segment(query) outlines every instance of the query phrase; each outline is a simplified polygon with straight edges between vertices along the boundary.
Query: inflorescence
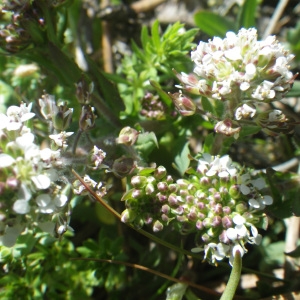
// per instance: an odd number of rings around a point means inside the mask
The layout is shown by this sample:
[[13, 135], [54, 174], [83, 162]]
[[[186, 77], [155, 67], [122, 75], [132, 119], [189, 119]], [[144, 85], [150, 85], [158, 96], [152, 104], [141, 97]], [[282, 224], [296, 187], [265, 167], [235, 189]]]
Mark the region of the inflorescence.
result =
[[294, 128], [290, 125], [294, 120], [289, 120], [280, 110], [270, 110], [261, 114], [256, 107], [261, 103], [267, 103], [282, 99], [292, 87], [295, 77], [290, 70], [290, 62], [294, 57], [276, 40], [275, 36], [270, 36], [262, 41], [257, 40], [257, 32], [255, 28], [246, 29], [242, 28], [238, 33], [228, 32], [224, 39], [216, 37], [206, 43], [201, 41], [195, 50], [191, 51], [191, 59], [195, 64], [194, 72], [190, 74], [182, 73], [176, 73], [181, 85], [177, 86], [181, 89], [179, 93], [170, 94], [171, 98], [182, 115], [191, 115], [197, 113], [197, 106], [193, 100], [184, 95], [181, 90], [207, 98], [211, 101], [222, 101], [225, 106], [223, 116], [208, 116], [218, 121], [215, 127], [215, 131], [237, 138], [241, 129], [244, 120], [251, 121], [270, 134], [281, 132], [289, 133]]
[[272, 197], [264, 192], [266, 181], [260, 177], [254, 177], [246, 170], [237, 164], [233, 164], [228, 155], [220, 157], [203, 154], [197, 159], [198, 163], [197, 168], [188, 170], [189, 176], [185, 179], [174, 180], [172, 176], [168, 175], [164, 167], [140, 169], [139, 174], [132, 177], [131, 182], [132, 187], [123, 197], [127, 208], [122, 214], [122, 221], [140, 227], [146, 224], [151, 225], [154, 232], [162, 231], [165, 226], [170, 226], [182, 234], [196, 233], [196, 246], [192, 251], [204, 251], [206, 259], [213, 263], [226, 257], [232, 262], [236, 249], [243, 255], [246, 251], [245, 243], [260, 244], [261, 236], [255, 226], [261, 226], [266, 217], [263, 212], [264, 207], [273, 203]]

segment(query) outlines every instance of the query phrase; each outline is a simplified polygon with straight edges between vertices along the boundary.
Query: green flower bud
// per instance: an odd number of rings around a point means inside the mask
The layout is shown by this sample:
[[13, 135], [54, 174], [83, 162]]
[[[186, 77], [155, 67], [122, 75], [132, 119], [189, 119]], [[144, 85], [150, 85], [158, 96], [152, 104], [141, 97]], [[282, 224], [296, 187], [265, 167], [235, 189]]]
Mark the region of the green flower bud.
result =
[[156, 220], [153, 225], [153, 231], [156, 232], [162, 231], [164, 227], [162, 223], [160, 221]]
[[127, 209], [123, 211], [121, 215], [121, 221], [124, 223], [130, 223], [134, 221], [136, 217], [136, 212], [132, 211], [132, 210]]
[[136, 188], [139, 189], [139, 188], [143, 188], [147, 183], [147, 177], [145, 176], [133, 176], [131, 179], [131, 183], [135, 189]]
[[67, 107], [66, 104], [67, 103], [61, 104], [63, 105], [58, 106], [58, 110], [57, 110], [56, 114], [52, 115], [53, 126], [56, 130], [60, 131], [64, 131], [70, 126], [72, 119], [73, 109]]

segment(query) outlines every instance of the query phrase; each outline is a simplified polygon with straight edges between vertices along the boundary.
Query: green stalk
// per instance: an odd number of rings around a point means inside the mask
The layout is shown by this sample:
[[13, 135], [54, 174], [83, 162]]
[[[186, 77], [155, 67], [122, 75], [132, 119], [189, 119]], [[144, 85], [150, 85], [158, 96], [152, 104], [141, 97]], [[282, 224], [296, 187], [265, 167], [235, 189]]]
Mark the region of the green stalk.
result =
[[229, 300], [233, 299], [234, 296], [240, 280], [242, 267], [242, 259], [240, 251], [236, 251], [234, 258], [233, 266], [232, 269], [229, 280], [226, 286], [225, 290], [220, 299], [221, 300]]

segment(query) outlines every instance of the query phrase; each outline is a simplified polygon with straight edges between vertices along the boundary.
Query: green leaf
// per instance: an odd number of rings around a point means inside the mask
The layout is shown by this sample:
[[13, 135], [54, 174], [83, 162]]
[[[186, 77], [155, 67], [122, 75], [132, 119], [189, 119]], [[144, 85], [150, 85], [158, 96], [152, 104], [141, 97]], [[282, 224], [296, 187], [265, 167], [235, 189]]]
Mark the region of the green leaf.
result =
[[185, 293], [188, 286], [187, 284], [181, 283], [175, 283], [167, 289], [167, 295], [166, 300], [179, 300], [183, 299], [183, 297]]
[[222, 118], [224, 116], [225, 112], [225, 106], [223, 101], [215, 100], [214, 102], [215, 106], [215, 110], [216, 114], [219, 118]]
[[146, 132], [139, 134], [139, 135], [135, 145], [135, 148], [142, 153], [144, 157], [146, 157], [152, 152], [154, 148], [158, 148], [158, 142], [156, 136], [154, 132]]
[[204, 141], [203, 149], [203, 153], [211, 153], [211, 151], [214, 141], [214, 133], [211, 133], [207, 135]]
[[172, 103], [172, 100], [171, 99], [165, 91], [163, 91], [159, 83], [153, 80], [150, 80], [150, 83], [152, 87], [156, 90], [160, 97], [167, 106], [170, 107]]
[[145, 26], [143, 26], [141, 32], [141, 39], [142, 47], [143, 49], [147, 49], [147, 46], [150, 41], [150, 37], [148, 33], [148, 28]]
[[261, 129], [259, 126], [252, 126], [247, 125], [243, 126], [240, 132], [239, 136], [240, 138], [244, 137], [258, 133]]
[[198, 11], [194, 16], [194, 20], [197, 26], [204, 32], [210, 36], [215, 36], [224, 37], [228, 31], [234, 31], [235, 29], [235, 23], [219, 15], [209, 11]]
[[239, 20], [238, 25], [239, 23], [237, 30], [240, 28], [244, 27], [245, 28], [256, 27], [255, 20], [256, 11], [257, 5], [257, 0], [246, 0], [241, 8], [240, 12], [239, 13]]
[[286, 96], [287, 97], [299, 97], [300, 95], [300, 82], [299, 80], [295, 80], [297, 81], [294, 81], [292, 89], [290, 90]]
[[201, 99], [201, 103], [204, 111], [207, 112], [211, 113], [213, 115], [215, 114], [215, 110], [210, 100], [205, 97], [202, 97]]
[[185, 143], [183, 147], [175, 157], [175, 162], [176, 168], [182, 176], [186, 171], [188, 168], [190, 163], [189, 154], [190, 154], [189, 147], [189, 142]]
[[161, 41], [160, 42], [159, 26], [159, 22], [157, 19], [153, 24], [151, 30], [152, 40], [153, 44], [156, 49], [160, 49]]

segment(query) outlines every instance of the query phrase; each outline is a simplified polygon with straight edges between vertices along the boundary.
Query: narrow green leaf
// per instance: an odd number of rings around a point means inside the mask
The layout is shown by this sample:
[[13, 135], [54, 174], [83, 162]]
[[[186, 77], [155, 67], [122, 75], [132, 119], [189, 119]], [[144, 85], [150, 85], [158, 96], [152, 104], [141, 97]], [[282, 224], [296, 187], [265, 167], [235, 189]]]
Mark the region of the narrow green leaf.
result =
[[172, 103], [172, 101], [166, 92], [162, 90], [162, 89], [159, 83], [153, 80], [150, 80], [151, 87], [152, 86], [153, 86], [159, 95], [160, 97], [167, 106], [170, 107]]
[[238, 24], [238, 28], [235, 29], [239, 30], [238, 29], [243, 27], [245, 28], [256, 27], [255, 20], [256, 11], [257, 5], [257, 0], [246, 0], [241, 8], [240, 13], [239, 11], [239, 16], [238, 20], [239, 20]]
[[235, 23], [219, 15], [212, 12], [206, 11], [198, 11], [194, 16], [194, 20], [197, 26], [204, 32], [210, 36], [215, 36], [224, 37], [228, 31], [234, 31], [235, 29]]
[[148, 28], [145, 26], [143, 26], [141, 32], [141, 41], [143, 49], [146, 49], [148, 42], [149, 44], [150, 38], [148, 32]]
[[159, 23], [157, 19], [153, 24], [151, 29], [151, 33], [152, 37], [153, 45], [156, 49], [159, 49], [160, 47], [161, 42], [160, 40], [159, 27]]

